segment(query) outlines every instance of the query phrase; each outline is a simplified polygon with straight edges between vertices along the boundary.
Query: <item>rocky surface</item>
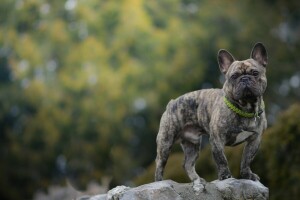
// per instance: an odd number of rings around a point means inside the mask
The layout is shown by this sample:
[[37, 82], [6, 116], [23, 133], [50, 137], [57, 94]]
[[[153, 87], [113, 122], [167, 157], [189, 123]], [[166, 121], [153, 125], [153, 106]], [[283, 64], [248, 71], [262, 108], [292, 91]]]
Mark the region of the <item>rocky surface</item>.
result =
[[259, 182], [255, 182], [250, 180], [237, 179], [232, 178], [221, 181], [217, 180], [212, 182], [208, 182], [205, 186], [204, 189], [199, 192], [194, 191], [191, 183], [182, 184], [169, 180], [161, 181], [143, 185], [135, 188], [131, 188], [124, 186], [119, 186], [111, 190], [106, 194], [99, 195], [90, 197], [88, 196], [82, 197], [76, 200], [194, 200], [198, 199], [205, 200], [240, 200], [244, 199], [259, 200], [265, 200], [269, 199], [269, 190], [263, 185]]

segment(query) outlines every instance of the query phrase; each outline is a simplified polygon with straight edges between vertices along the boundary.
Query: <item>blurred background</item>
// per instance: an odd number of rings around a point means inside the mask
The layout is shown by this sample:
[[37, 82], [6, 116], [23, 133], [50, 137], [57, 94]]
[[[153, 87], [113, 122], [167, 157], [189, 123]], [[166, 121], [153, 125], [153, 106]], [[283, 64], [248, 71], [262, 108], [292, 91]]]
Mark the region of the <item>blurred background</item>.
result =
[[[253, 164], [253, 170], [261, 176], [261, 182], [270, 188], [271, 199], [297, 199], [300, 195], [300, 58], [300, 0], [244, 0], [162, 0], [158, 1], [132, 0], [0, 0], [0, 199], [55, 199], [58, 194], [65, 194], [64, 190], [89, 191], [92, 185], [99, 187], [97, 193], [121, 184], [133, 186], [153, 181], [154, 160], [156, 155], [156, 145], [155, 140], [161, 116], [168, 101], [190, 91], [206, 88], [221, 87], [224, 79], [219, 71], [216, 56], [220, 48], [227, 49], [239, 60], [249, 58], [251, 49], [256, 42], [264, 42], [269, 54], [269, 63], [267, 67], [268, 87], [265, 97], [266, 111], [269, 123], [269, 127], [264, 136], [261, 148]], [[167, 167], [165, 177], [180, 182], [189, 182], [181, 167], [183, 156], [179, 147], [175, 146]], [[216, 179], [216, 171], [209, 147], [204, 147], [197, 166], [198, 173], [208, 181]], [[226, 150], [232, 172], [237, 178], [241, 153], [242, 146]], [[71, 193], [72, 198], [79, 194]]]

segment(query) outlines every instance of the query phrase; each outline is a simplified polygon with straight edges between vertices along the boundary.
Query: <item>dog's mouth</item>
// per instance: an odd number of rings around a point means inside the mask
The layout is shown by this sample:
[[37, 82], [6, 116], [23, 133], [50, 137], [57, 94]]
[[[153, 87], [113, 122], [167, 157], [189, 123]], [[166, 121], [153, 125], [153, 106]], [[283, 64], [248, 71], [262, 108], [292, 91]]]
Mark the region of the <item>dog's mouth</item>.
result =
[[246, 87], [243, 92], [242, 98], [243, 97], [245, 99], [251, 99], [249, 100], [253, 99], [256, 99], [259, 95], [253, 92], [251, 88], [250, 87]]
[[252, 87], [246, 86], [244, 90], [243, 91], [243, 96], [248, 97], [255, 96], [255, 94]]
[[259, 89], [252, 85], [243, 83], [241, 84], [239, 84], [239, 85], [236, 91], [237, 91], [235, 97], [236, 95], [236, 99], [243, 100], [247, 100], [249, 101], [258, 99], [256, 98], [260, 96], [261, 96]]

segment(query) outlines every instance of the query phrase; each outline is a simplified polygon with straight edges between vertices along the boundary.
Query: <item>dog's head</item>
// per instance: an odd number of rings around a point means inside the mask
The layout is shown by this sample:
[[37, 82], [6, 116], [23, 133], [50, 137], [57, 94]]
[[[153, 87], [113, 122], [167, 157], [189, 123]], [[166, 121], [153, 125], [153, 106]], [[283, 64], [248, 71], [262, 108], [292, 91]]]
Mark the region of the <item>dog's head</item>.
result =
[[225, 50], [220, 50], [218, 54], [218, 58], [219, 66], [221, 71], [225, 76], [225, 82], [223, 88], [227, 96], [236, 101], [247, 101], [245, 102], [253, 101], [257, 101], [258, 97], [262, 96], [265, 91], [267, 85], [266, 72], [266, 67], [268, 60], [267, 51], [262, 43], [257, 43], [253, 48], [251, 54], [250, 59], [239, 61], [235, 60], [233, 56], [229, 52]]

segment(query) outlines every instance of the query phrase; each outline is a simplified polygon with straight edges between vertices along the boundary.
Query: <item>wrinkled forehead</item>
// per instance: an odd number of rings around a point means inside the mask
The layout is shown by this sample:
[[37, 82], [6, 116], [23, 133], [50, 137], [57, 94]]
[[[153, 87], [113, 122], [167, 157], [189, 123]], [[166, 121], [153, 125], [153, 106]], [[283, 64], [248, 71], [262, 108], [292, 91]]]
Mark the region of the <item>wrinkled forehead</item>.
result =
[[263, 66], [261, 66], [258, 62], [253, 59], [246, 59], [248, 60], [238, 61], [234, 61], [230, 67], [228, 71], [229, 73], [227, 74], [232, 74], [233, 72], [246, 73], [251, 71], [252, 70], [264, 71], [265, 70]]

